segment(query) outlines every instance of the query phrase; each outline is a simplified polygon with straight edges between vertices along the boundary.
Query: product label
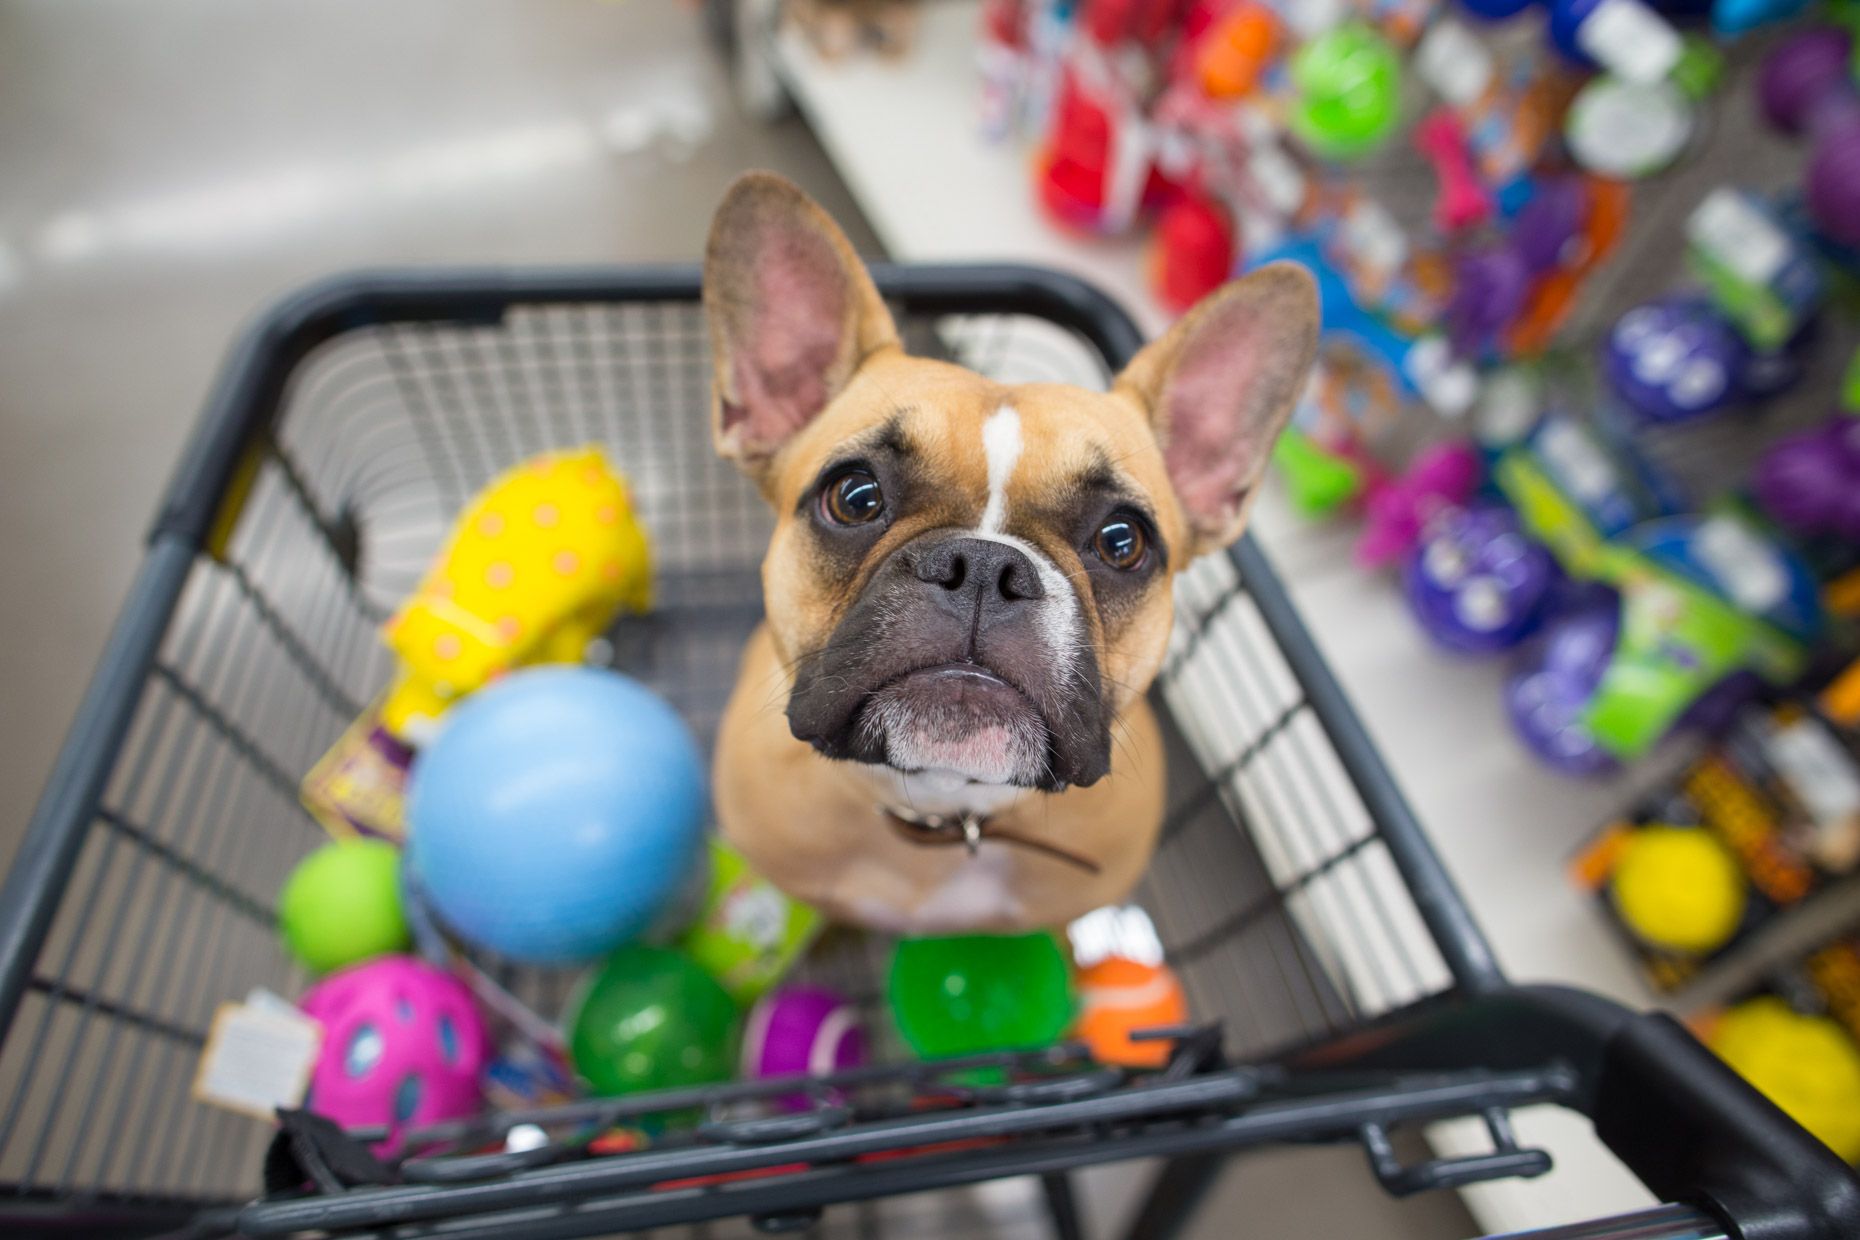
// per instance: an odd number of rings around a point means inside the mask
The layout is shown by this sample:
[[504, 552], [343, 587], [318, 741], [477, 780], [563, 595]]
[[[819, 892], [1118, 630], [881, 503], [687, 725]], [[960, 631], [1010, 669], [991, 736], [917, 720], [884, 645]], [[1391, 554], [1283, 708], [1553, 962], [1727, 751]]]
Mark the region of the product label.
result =
[[259, 1002], [225, 1003], [217, 1011], [199, 1062], [192, 1095], [201, 1102], [267, 1120], [274, 1118], [276, 1109], [302, 1106], [322, 1039], [322, 1025], [274, 997], [261, 997]]

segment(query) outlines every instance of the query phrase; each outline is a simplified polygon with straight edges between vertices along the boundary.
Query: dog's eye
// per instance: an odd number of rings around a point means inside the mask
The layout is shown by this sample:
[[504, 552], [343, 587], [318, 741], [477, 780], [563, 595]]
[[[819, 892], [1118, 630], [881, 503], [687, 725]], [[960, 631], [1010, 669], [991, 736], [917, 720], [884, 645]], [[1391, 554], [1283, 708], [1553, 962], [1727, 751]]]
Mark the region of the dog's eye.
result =
[[1093, 547], [1100, 559], [1112, 568], [1127, 571], [1140, 567], [1146, 558], [1148, 547], [1147, 537], [1143, 529], [1136, 521], [1122, 515], [1114, 515], [1106, 520], [1094, 536]]
[[829, 483], [822, 495], [822, 507], [828, 519], [837, 524], [850, 526], [868, 523], [881, 514], [884, 504], [884, 497], [878, 482], [872, 474], [862, 469], [852, 469], [838, 476]]

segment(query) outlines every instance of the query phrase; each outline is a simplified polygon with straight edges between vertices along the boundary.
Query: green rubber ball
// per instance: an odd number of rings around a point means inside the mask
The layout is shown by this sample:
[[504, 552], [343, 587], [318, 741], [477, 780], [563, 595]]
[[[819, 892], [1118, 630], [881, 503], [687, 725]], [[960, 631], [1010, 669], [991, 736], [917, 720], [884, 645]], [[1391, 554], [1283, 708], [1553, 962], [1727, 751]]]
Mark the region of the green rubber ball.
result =
[[382, 955], [404, 951], [411, 943], [399, 882], [400, 850], [381, 840], [354, 838], [334, 841], [319, 848], [299, 863], [286, 881], [280, 897], [279, 919], [287, 947], [312, 973], [323, 974]]
[[614, 952], [589, 978], [569, 1017], [569, 1053], [577, 1071], [598, 1095], [610, 1096], [726, 1081], [736, 1075], [740, 1014], [736, 1004], [711, 975], [679, 952], [641, 944], [629, 944]]
[[1311, 40], [1291, 59], [1290, 74], [1298, 97], [1288, 117], [1292, 130], [1321, 158], [1337, 160], [1354, 158], [1371, 150], [1389, 134], [1399, 118], [1400, 56], [1386, 38], [1364, 23], [1347, 23]]
[[894, 1017], [906, 1042], [923, 1058], [944, 1058], [984, 1052], [1038, 1049], [1055, 1043], [1073, 1020], [1074, 999], [1067, 959], [1050, 932], [1017, 935], [970, 935], [908, 939], [898, 942], [889, 971], [888, 994]]

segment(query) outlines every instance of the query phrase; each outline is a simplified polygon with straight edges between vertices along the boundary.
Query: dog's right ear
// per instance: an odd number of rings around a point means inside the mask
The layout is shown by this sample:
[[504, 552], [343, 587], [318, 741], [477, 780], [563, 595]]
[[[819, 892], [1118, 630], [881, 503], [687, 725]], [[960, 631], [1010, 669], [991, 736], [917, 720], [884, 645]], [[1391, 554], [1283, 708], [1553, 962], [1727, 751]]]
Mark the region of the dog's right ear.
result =
[[712, 222], [706, 253], [702, 292], [714, 355], [713, 431], [717, 451], [759, 480], [784, 444], [823, 410], [873, 352], [899, 343], [894, 323], [862, 263], [828, 214], [790, 182], [769, 172], [751, 172], [730, 187]]

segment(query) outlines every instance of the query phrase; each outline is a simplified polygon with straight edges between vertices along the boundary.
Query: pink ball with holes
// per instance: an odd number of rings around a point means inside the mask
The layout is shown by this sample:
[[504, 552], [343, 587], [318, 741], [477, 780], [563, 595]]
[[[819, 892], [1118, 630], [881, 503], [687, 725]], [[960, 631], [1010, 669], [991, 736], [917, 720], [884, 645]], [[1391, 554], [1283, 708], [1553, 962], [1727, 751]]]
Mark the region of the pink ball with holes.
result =
[[385, 956], [342, 970], [320, 981], [304, 995], [299, 1008], [323, 1025], [323, 1037], [306, 1107], [347, 1127], [388, 1125], [394, 1134], [380, 1149], [394, 1146], [404, 1128], [472, 1116], [480, 1107], [480, 1075], [490, 1056], [490, 1041], [470, 990], [454, 975], [410, 956]]

